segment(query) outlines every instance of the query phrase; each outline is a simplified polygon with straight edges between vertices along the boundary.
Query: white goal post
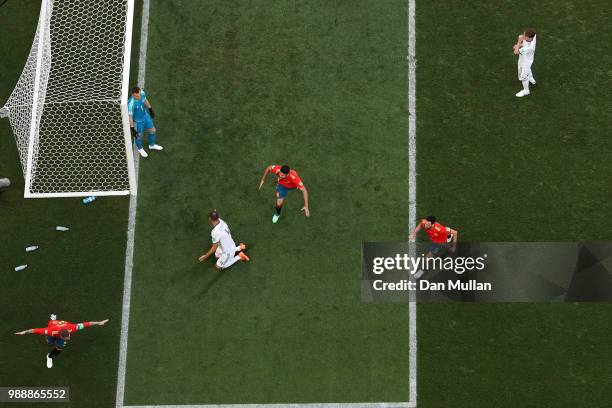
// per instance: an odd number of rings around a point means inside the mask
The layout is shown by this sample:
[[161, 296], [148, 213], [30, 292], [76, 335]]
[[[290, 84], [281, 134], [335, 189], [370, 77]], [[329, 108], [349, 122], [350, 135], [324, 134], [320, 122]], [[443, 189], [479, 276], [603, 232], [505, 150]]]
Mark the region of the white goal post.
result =
[[127, 105], [134, 6], [134, 0], [42, 0], [36, 35], [25, 66], [14, 90], [0, 113], [0, 117], [8, 117], [15, 137], [25, 180], [24, 197], [31, 198], [117, 195], [136, 194], [136, 179]]

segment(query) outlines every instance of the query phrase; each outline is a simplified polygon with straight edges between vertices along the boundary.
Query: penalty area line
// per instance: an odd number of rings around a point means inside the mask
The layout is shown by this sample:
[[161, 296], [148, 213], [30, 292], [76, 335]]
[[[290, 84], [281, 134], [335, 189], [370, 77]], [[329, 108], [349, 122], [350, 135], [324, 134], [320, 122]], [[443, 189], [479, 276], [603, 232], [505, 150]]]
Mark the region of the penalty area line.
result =
[[[409, 116], [408, 121], [408, 127], [409, 191], [409, 231], [416, 225], [417, 180], [416, 159], [416, 59], [415, 55], [416, 39], [415, 14], [415, 6], [416, 0], [408, 0], [408, 112]], [[417, 338], [417, 305], [415, 293], [411, 291], [409, 295], [409, 403], [416, 408], [417, 402], [417, 349], [418, 345]], [[416, 256], [412, 252], [410, 256]], [[410, 251], [413, 252], [414, 248]]]
[[[122, 307], [122, 312], [119, 359], [116, 396], [116, 408], [123, 408], [125, 389], [126, 371], [130, 309], [134, 248], [136, 221], [137, 199], [137, 194], [130, 195], [129, 212], [125, 261], [124, 284]], [[146, 68], [146, 62], [150, 0], [143, 0], [142, 13], [138, 73], [138, 86], [144, 88]], [[136, 184], [138, 186], [139, 162], [139, 154], [134, 150], [134, 161]]]

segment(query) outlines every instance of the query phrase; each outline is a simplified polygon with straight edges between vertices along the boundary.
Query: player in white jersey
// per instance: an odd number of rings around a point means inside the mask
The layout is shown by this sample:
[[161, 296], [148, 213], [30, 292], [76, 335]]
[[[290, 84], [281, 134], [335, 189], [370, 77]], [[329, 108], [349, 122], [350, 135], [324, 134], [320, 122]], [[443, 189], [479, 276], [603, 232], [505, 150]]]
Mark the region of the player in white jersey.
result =
[[530, 66], [533, 64], [536, 46], [536, 34], [534, 29], [527, 29], [524, 33], [518, 36], [517, 43], [513, 46], [514, 54], [519, 55], [518, 64], [518, 78], [522, 83], [523, 89], [515, 95], [518, 97], [522, 97], [530, 95], [529, 84], [535, 85], [536, 83]]
[[243, 252], [246, 248], [246, 244], [241, 243], [237, 246], [231, 234], [228, 224], [220, 218], [218, 212], [215, 210], [209, 213], [209, 221], [213, 228], [211, 232], [212, 245], [208, 252], [199, 257], [199, 261], [203, 262], [214, 253], [217, 259], [215, 267], [219, 270], [226, 269], [238, 261], [248, 261], [251, 259]]

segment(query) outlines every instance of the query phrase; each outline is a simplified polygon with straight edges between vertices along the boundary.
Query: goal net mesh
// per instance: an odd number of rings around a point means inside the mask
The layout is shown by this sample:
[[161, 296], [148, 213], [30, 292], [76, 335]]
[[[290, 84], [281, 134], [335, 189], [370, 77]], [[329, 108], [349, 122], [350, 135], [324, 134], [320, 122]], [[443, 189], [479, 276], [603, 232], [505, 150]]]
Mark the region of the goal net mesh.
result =
[[128, 194], [134, 187], [133, 160], [127, 113], [127, 78], [130, 47], [127, 40], [131, 40], [131, 0], [43, 0], [36, 35], [24, 69], [13, 92], [2, 110], [2, 115], [9, 117], [17, 145], [25, 179], [25, 197]]

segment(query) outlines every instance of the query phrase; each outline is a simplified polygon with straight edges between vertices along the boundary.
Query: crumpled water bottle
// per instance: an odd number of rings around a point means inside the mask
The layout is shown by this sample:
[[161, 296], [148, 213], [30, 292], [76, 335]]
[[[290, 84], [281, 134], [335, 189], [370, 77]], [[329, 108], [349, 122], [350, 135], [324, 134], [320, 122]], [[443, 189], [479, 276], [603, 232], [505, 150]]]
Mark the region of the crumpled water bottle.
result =
[[88, 196], [90, 197], [83, 198], [82, 203], [86, 205], [96, 200], [96, 196]]

